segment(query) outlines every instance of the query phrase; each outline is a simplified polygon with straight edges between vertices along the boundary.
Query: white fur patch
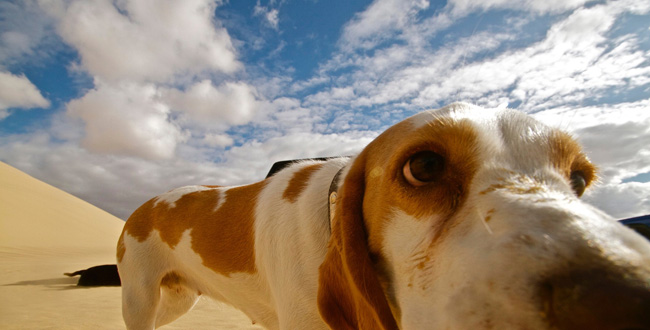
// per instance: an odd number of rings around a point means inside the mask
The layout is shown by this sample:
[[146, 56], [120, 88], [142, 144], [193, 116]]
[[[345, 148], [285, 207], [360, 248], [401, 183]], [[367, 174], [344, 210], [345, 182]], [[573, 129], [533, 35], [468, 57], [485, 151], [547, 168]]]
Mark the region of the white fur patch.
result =
[[[416, 129], [424, 126], [439, 118], [449, 118], [457, 120], [468, 118], [475, 122], [479, 122], [490, 119], [494, 119], [497, 109], [482, 109], [472, 104], [461, 102], [457, 102], [440, 109], [425, 111], [417, 114], [407, 119], [414, 127]], [[480, 112], [475, 110], [480, 109]]]

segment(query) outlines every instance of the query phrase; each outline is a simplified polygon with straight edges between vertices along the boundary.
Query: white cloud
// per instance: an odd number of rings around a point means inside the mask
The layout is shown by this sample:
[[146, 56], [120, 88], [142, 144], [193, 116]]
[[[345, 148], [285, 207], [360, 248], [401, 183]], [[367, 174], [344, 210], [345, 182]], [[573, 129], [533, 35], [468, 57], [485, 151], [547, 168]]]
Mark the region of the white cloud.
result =
[[44, 11], [40, 7], [36, 0], [22, 0], [18, 1], [0, 1], [0, 67], [4, 66], [6, 67], [23, 64], [27, 62], [36, 63], [41, 62], [60, 49], [59, 40], [56, 34], [53, 30], [54, 23], [51, 17]]
[[259, 16], [263, 17], [265, 23], [275, 30], [279, 30], [279, 11], [277, 8], [273, 8], [261, 6], [260, 1], [258, 0], [253, 10], [253, 16]]
[[633, 182], [628, 183], [610, 184], [597, 186], [593, 191], [585, 194], [584, 199], [591, 204], [596, 205], [604, 211], [617, 218], [624, 218], [650, 214], [650, 182], [643, 183]]
[[[229, 76], [243, 66], [236, 58], [236, 53], [228, 33], [215, 18], [215, 9], [222, 2], [213, 0], [162, 1], [152, 0], [94, 0], [90, 1], [70, 0], [40, 1], [40, 6], [56, 20], [57, 30], [65, 42], [79, 52], [79, 62], [71, 63], [69, 67], [88, 72], [94, 79], [96, 86], [80, 98], [69, 102], [67, 114], [74, 118], [81, 118], [86, 127], [81, 143], [89, 152], [110, 153], [153, 159], [172, 159], [181, 146], [184, 153], [200, 145], [227, 147], [235, 141], [223, 133], [228, 127], [249, 123], [258, 109], [257, 93], [254, 87], [242, 82], [228, 82]], [[221, 82], [216, 87], [212, 83], [212, 78]]]
[[[544, 40], [519, 50], [507, 51], [493, 58], [469, 63], [458, 67], [453, 67], [435, 62], [428, 67], [417, 70], [415, 77], [421, 77], [421, 83], [426, 85], [412, 102], [425, 106], [447, 99], [458, 100], [469, 100], [483, 104], [488, 98], [509, 97], [511, 102], [517, 100], [522, 102], [519, 108], [528, 111], [536, 111], [582, 100], [589, 97], [596, 98], [608, 88], [628, 88], [642, 85], [650, 75], [650, 68], [645, 61], [647, 54], [639, 49], [639, 41], [633, 36], [629, 35], [607, 42], [605, 34], [609, 32], [615, 19], [627, 9], [617, 2], [578, 9], [566, 18], [553, 25]], [[450, 57], [452, 61], [459, 57]]]
[[90, 151], [102, 153], [111, 153], [141, 157], [149, 159], [168, 159], [173, 157], [176, 145], [186, 139], [179, 127], [170, 121], [170, 109], [165, 103], [161, 102], [159, 92], [155, 86], [150, 84], [143, 85], [131, 83], [123, 83], [116, 86], [96, 81], [96, 87], [81, 98], [69, 102], [67, 106], [69, 115], [81, 118], [85, 125], [85, 136], [82, 141], [82, 145]]
[[131, 82], [107, 83], [97, 79], [96, 86], [82, 97], [67, 103], [67, 114], [74, 118], [80, 118], [85, 126], [85, 134], [80, 144], [90, 151], [100, 153], [110, 153], [140, 157], [147, 159], [169, 159], [175, 157], [178, 147], [185, 143], [192, 145], [183, 149], [193, 154], [192, 146], [228, 147], [234, 143], [233, 138], [224, 133], [228, 128], [249, 123], [257, 113], [260, 106], [254, 88], [244, 83], [225, 83], [215, 88], [209, 79], [196, 83], [184, 91], [176, 89], [159, 87], [151, 83], [144, 84]]
[[2, 119], [8, 115], [7, 109], [12, 108], [21, 108], [25, 109], [38, 107], [42, 108], [46, 108], [50, 106], [50, 102], [44, 98], [36, 86], [24, 75], [14, 75], [8, 72], [0, 71], [0, 119]]
[[450, 0], [447, 6], [451, 6], [454, 16], [463, 16], [471, 12], [479, 10], [485, 11], [491, 9], [515, 9], [524, 11], [528, 11], [539, 14], [554, 13], [558, 13], [577, 8], [591, 0], [546, 0], [542, 1], [532, 0], [518, 0], [514, 1], [510, 0]]
[[231, 146], [234, 142], [234, 141], [230, 136], [223, 134], [208, 134], [204, 136], [203, 141], [205, 144], [211, 147], [224, 147]]
[[[454, 101], [463, 100], [489, 106], [506, 102], [521, 103], [518, 108], [530, 112], [577, 102], [587, 99], [597, 99], [604, 94], [646, 85], [650, 82], [650, 66], [647, 61], [649, 54], [644, 50], [639, 36], [633, 34], [623, 35], [614, 39], [609, 36], [617, 19], [629, 12], [647, 12], [644, 6], [635, 6], [629, 1], [610, 2], [581, 8], [582, 1], [567, 2], [565, 6], [550, 2], [548, 9], [534, 2], [524, 1], [517, 2], [517, 9], [553, 13], [577, 8], [567, 16], [554, 16], [560, 19], [552, 25], [544, 39], [520, 48], [506, 48], [497, 53], [492, 52], [500, 47], [513, 47], [511, 41], [518, 40], [521, 26], [512, 29], [505, 27], [498, 32], [490, 31], [474, 32], [468, 37], [446, 39], [435, 35], [455, 24], [445, 9], [426, 19], [420, 20], [412, 17], [401, 24], [386, 26], [375, 22], [386, 11], [396, 11], [396, 17], [408, 17], [411, 9], [417, 11], [418, 3], [404, 2], [398, 11], [396, 2], [376, 1], [347, 25], [341, 40], [352, 47], [362, 47], [366, 39], [368, 48], [376, 46], [375, 36], [392, 37], [390, 43], [368, 52], [350, 52], [345, 47], [323, 66], [317, 77], [333, 76], [343, 68], [352, 72], [337, 76], [328, 92], [321, 91], [309, 97], [325, 107], [336, 104], [336, 98], [325, 97], [334, 90], [352, 88], [356, 97], [351, 102], [351, 107], [369, 107], [394, 103], [413, 109], [435, 107]], [[505, 8], [506, 3], [501, 1], [487, 1], [484, 6], [476, 2], [465, 2], [467, 10], [486, 10], [490, 8]], [[435, 37], [446, 41], [444, 45], [431, 48], [430, 43]]]
[[318, 92], [305, 98], [305, 103], [307, 106], [312, 105], [319, 105], [346, 104], [350, 104], [355, 97], [355, 93], [352, 87], [334, 87], [328, 90]]
[[627, 102], [615, 104], [605, 104], [586, 107], [566, 106], [558, 107], [533, 114], [537, 119], [545, 123], [573, 132], [603, 124], [609, 124], [618, 126], [633, 122], [641, 123], [650, 119], [650, 99], [647, 99], [634, 102]]
[[[429, 8], [429, 0], [374, 0], [363, 12], [359, 13], [345, 26], [341, 40], [341, 47], [347, 51], [360, 48], [369, 49], [392, 37], [405, 40], [411, 47], [426, 43], [426, 39], [451, 26], [456, 21], [476, 11], [487, 11], [493, 9], [519, 10], [537, 14], [560, 13], [578, 8], [590, 0], [551, 0], [547, 1], [521, 0], [512, 1], [506, 0], [450, 0], [445, 7], [434, 15], [419, 22], [418, 13]], [[629, 4], [628, 10], [641, 11], [644, 6]]]
[[[613, 124], [607, 122], [580, 130], [576, 132], [593, 161], [601, 168], [603, 180], [614, 183], [620, 183], [623, 179], [631, 177], [639, 173], [650, 171], [650, 164], [647, 160], [650, 156], [650, 147], [646, 141], [650, 141], [650, 119], [629, 121], [623, 124]], [[618, 114], [627, 117], [625, 113]]]
[[[464, 89], [482, 89], [487, 90], [503, 82], [496, 76], [490, 81], [473, 84], [480, 71], [469, 69], [465, 72], [461, 70], [468, 60], [479, 54], [483, 54], [499, 47], [503, 42], [512, 38], [509, 34], [493, 34], [482, 32], [466, 38], [451, 41], [434, 51], [427, 47], [398, 44], [375, 51], [370, 55], [353, 55], [328, 63], [327, 70], [333, 70], [342, 65], [352, 66], [356, 69], [349, 75], [337, 78], [342, 82], [326, 91], [322, 91], [308, 97], [309, 104], [327, 107], [349, 101], [349, 107], [367, 107], [386, 104], [399, 101], [404, 102], [406, 107], [421, 108], [440, 106], [439, 102], [446, 98], [460, 101]], [[346, 91], [350, 97], [341, 98], [341, 91]]]
[[299, 99], [285, 97], [281, 97], [270, 101], [266, 101], [261, 104], [260, 115], [255, 121], [255, 131], [260, 131], [264, 132], [262, 138], [267, 138], [280, 136], [290, 134], [313, 132], [315, 131], [314, 124], [324, 119], [317, 114], [312, 109], [304, 107]]
[[324, 134], [304, 132], [274, 137], [264, 141], [252, 140], [241, 146], [232, 148], [223, 155], [228, 160], [221, 166], [239, 168], [242, 172], [242, 177], [255, 177], [254, 173], [266, 173], [274, 162], [282, 160], [298, 159], [316, 157], [329, 157], [354, 155], [359, 152], [376, 136], [375, 132], [350, 131], [345, 134]]
[[46, 7], [50, 13], [59, 19], [58, 30], [65, 41], [79, 51], [82, 64], [90, 74], [106, 81], [128, 80], [140, 82], [168, 82], [179, 77], [195, 75], [206, 72], [218, 72], [231, 73], [240, 68], [242, 64], [237, 61], [234, 49], [227, 31], [223, 28], [215, 26], [214, 11], [217, 4], [210, 0], [192, 0], [182, 1], [162, 0], [127, 0], [121, 1], [99, 0], [87, 1], [76, 0], [69, 3], [56, 5], [50, 4]]
[[215, 128], [223, 130], [233, 125], [241, 125], [250, 122], [257, 112], [259, 105], [255, 88], [242, 82], [236, 83], [228, 82], [216, 87], [208, 80], [203, 80], [182, 91], [175, 89], [167, 89], [162, 96], [172, 109], [183, 114], [192, 125], [207, 128]]
[[264, 141], [250, 141], [241, 146], [235, 147], [221, 154], [224, 160], [220, 163], [179, 158], [167, 159], [144, 159], [140, 157], [118, 156], [113, 154], [93, 153], [72, 143], [61, 144], [53, 141], [52, 137], [46, 133], [27, 135], [11, 136], [0, 142], [0, 160], [8, 163], [27, 173], [75, 195], [113, 214], [125, 219], [140, 205], [152, 197], [176, 187], [193, 184], [237, 185], [250, 183], [263, 179], [274, 161], [307, 157], [350, 155], [362, 149], [374, 136], [375, 132], [350, 132], [344, 135], [336, 134], [297, 133], [274, 138]]
[[366, 10], [358, 14], [349, 22], [345, 25], [342, 37], [342, 46], [345, 48], [371, 48], [377, 45], [381, 41], [391, 36], [402, 29], [413, 20], [418, 12], [429, 7], [429, 0], [375, 0]]

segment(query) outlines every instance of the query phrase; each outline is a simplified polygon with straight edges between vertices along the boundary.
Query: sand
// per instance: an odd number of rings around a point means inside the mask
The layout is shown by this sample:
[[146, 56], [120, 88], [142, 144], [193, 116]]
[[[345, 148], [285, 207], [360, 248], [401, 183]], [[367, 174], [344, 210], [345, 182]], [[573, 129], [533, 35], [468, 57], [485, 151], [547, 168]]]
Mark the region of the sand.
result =
[[[86, 202], [36, 179], [0, 161], [0, 329], [124, 329], [121, 313], [121, 291], [119, 287], [76, 287], [78, 277], [70, 278], [62, 274], [98, 265], [115, 263], [115, 246], [124, 222], [104, 211]], [[229, 306], [203, 297], [194, 309], [176, 321], [160, 329], [257, 329], [244, 314]]]

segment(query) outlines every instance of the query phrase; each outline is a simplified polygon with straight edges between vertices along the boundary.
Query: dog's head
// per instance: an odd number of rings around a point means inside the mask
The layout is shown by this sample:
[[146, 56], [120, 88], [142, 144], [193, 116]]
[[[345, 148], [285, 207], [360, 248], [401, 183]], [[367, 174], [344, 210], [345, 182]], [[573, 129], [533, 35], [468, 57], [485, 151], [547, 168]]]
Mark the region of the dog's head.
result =
[[442, 109], [421, 113], [392, 126], [364, 149], [346, 170], [339, 192], [328, 252], [320, 269], [319, 306], [322, 316], [333, 329], [514, 329], [650, 329], [650, 242], [578, 198], [595, 181], [595, 170], [576, 142], [566, 133], [550, 128], [517, 111], [484, 109], [466, 104], [454, 104]]

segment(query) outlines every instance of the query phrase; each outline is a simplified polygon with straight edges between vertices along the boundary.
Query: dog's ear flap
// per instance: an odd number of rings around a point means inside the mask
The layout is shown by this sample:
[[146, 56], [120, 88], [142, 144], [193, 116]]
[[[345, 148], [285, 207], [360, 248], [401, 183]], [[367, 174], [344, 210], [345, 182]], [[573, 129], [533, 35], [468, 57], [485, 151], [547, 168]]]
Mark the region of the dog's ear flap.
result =
[[357, 159], [346, 176], [337, 198], [335, 216], [332, 226], [332, 234], [326, 256], [319, 270], [318, 306], [322, 317], [332, 329], [398, 329], [397, 324], [393, 316], [370, 258], [363, 216], [363, 199], [365, 188], [365, 164], [363, 160]]

